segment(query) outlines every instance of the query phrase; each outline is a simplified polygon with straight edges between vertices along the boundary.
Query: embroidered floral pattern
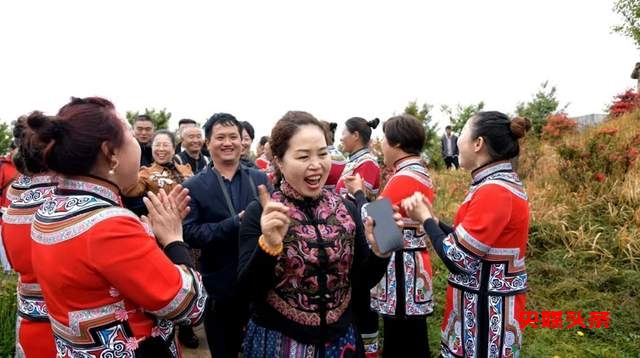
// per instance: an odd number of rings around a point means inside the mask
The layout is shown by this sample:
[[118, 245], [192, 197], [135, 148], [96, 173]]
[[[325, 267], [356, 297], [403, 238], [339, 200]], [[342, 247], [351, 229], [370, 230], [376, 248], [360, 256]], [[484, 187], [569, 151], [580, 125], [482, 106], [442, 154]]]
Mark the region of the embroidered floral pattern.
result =
[[[64, 201], [66, 199], [62, 198], [51, 201], [47, 201], [41, 206], [36, 215], [36, 221], [32, 227], [32, 239], [40, 244], [51, 245], [75, 238], [88, 230], [98, 223], [113, 217], [128, 216], [138, 220], [137, 216], [125, 208], [113, 207], [93, 211], [83, 220], [76, 222], [78, 216], [72, 213], [80, 209], [74, 208], [67, 208], [68, 206]], [[55, 201], [63, 201], [62, 204], [70, 213], [64, 216], [69, 219], [68, 225], [61, 230], [55, 230], [55, 227], [49, 227], [45, 222], [58, 215], [46, 212], [53, 209], [50, 207], [57, 205]], [[58, 224], [66, 218], [57, 218]]]
[[371, 309], [378, 313], [391, 315], [395, 314], [395, 310], [397, 299], [395, 293], [397, 288], [397, 284], [395, 272], [395, 253], [393, 253], [390, 259], [390, 262], [384, 275], [380, 282], [371, 291], [371, 301], [370, 305]]
[[116, 204], [121, 206], [122, 204], [120, 197], [118, 193], [118, 188], [113, 184], [110, 188], [108, 185], [95, 183], [87, 180], [77, 180], [69, 178], [65, 178], [60, 181], [59, 186], [60, 190], [67, 190], [80, 191], [95, 194], [100, 196]]
[[149, 312], [160, 318], [170, 319], [180, 324], [194, 324], [202, 317], [205, 309], [207, 296], [206, 292], [204, 288], [200, 274], [191, 268], [179, 265], [178, 268], [180, 272], [182, 280], [182, 286], [171, 302], [159, 310]]
[[[13, 200], [2, 218], [4, 223], [17, 224], [31, 224], [33, 221], [33, 215], [44, 201], [52, 196], [56, 187], [55, 178], [48, 176], [37, 177], [40, 186], [31, 188], [27, 188], [23, 191]], [[42, 181], [47, 178], [47, 181]]]
[[501, 355], [500, 349], [502, 334], [502, 327], [503, 297], [497, 296], [489, 296], [488, 301], [489, 328], [488, 333], [488, 349], [487, 347], [488, 356], [494, 358], [499, 358]]
[[112, 297], [116, 298], [120, 296], [120, 292], [114, 287], [110, 287], [109, 291], [109, 295]]
[[478, 304], [478, 295], [467, 292], [463, 292], [463, 318], [464, 326], [462, 327], [463, 331], [463, 338], [465, 354], [469, 356], [475, 356], [478, 328], [478, 318], [477, 314]]
[[126, 328], [122, 324], [104, 328], [98, 331], [96, 336], [100, 341], [95, 344], [75, 344], [55, 334], [54, 339], [58, 353], [58, 357], [71, 358], [81, 357], [84, 358], [135, 358], [136, 354], [135, 351], [139, 346], [139, 340], [134, 337], [131, 337]]
[[47, 308], [43, 296], [26, 296], [18, 294], [17, 300], [18, 312], [19, 315], [27, 319], [35, 321], [48, 321], [49, 319]]
[[403, 270], [405, 278], [404, 294], [405, 296], [405, 314], [413, 316], [428, 315], [432, 313], [434, 308], [432, 285], [432, 279], [427, 268], [431, 263], [423, 256], [427, 253], [420, 251], [401, 251], [392, 254], [386, 273], [382, 280], [371, 291], [371, 309], [381, 314], [395, 316], [396, 314], [397, 295], [396, 264], [395, 255], [402, 253], [404, 264]]
[[135, 338], [134, 337], [130, 337], [126, 339], [126, 341], [125, 346], [127, 350], [133, 351], [139, 348], [139, 341]]
[[124, 309], [117, 307], [114, 313], [115, 317], [117, 320], [122, 322], [128, 320], [128, 312]]
[[[285, 237], [283, 254], [279, 256], [275, 269], [275, 289], [268, 293], [267, 302], [288, 318], [301, 324], [318, 326], [321, 321], [319, 313], [319, 305], [325, 305], [327, 312], [326, 318], [328, 325], [335, 322], [346, 312], [351, 295], [349, 272], [352, 265], [356, 225], [341, 199], [325, 189], [320, 197], [315, 199], [303, 198], [284, 181], [281, 186], [281, 192], [274, 193], [272, 197], [290, 207], [291, 224]], [[321, 260], [321, 255], [327, 258]]]
[[158, 319], [155, 326], [153, 327], [151, 335], [153, 337], [160, 337], [166, 341], [173, 339], [173, 334], [174, 324], [172, 321], [164, 319]]
[[507, 276], [505, 272], [506, 268], [506, 264], [495, 264], [491, 265], [488, 290], [491, 292], [504, 294], [505, 293], [516, 293], [523, 292], [528, 288], [527, 279], [527, 274], [525, 273], [518, 274], [514, 276]]

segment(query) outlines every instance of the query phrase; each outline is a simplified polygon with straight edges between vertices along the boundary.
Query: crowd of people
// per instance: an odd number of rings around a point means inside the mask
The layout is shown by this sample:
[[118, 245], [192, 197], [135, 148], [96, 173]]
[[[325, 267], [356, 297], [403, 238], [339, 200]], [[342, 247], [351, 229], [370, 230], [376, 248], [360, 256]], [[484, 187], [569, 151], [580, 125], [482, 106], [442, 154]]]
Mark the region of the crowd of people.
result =
[[[228, 113], [214, 113], [201, 128], [195, 120], [181, 119], [176, 133], [156, 129], [150, 116], [140, 115], [129, 125], [106, 98], [73, 98], [52, 117], [35, 111], [15, 122], [12, 172], [3, 173], [1, 240], [10, 266], [19, 274], [16, 352], [17, 357], [180, 357], [184, 348], [196, 348], [200, 343], [192, 328], [202, 322], [212, 357], [431, 357], [427, 329], [433, 322], [434, 304], [432, 260], [436, 254], [449, 271], [440, 349], [442, 357], [519, 357], [523, 336], [516, 318], [524, 308], [527, 279], [524, 262], [529, 222], [528, 198], [510, 162], [519, 155], [518, 141], [532, 126], [526, 118], [511, 119], [499, 112], [479, 112], [468, 121], [458, 138], [448, 129], [441, 142], [444, 161], [471, 172], [471, 186], [451, 226], [440, 221], [433, 208], [436, 187], [421, 156], [426, 134], [420, 121], [409, 115], [394, 116], [383, 122], [382, 159], [369, 150], [373, 131], [382, 121], [355, 117], [345, 120], [339, 146], [335, 145], [337, 123], [321, 121], [308, 112], [289, 111], [275, 123], [269, 136], [260, 137], [255, 157], [250, 149], [256, 135], [253, 126]], [[374, 218], [363, 215], [362, 206], [383, 197], [395, 206], [393, 219], [402, 233], [403, 247], [392, 253], [378, 249]]]

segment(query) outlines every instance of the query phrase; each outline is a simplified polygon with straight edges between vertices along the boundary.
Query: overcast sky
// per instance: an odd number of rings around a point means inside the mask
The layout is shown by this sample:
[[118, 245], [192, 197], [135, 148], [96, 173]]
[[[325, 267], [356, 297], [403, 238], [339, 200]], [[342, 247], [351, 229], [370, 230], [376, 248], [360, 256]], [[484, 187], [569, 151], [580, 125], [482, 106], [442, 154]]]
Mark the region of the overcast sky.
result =
[[165, 108], [173, 114], [171, 128], [177, 126], [177, 119], [188, 117], [201, 121], [222, 110], [254, 124], [258, 136], [267, 134], [274, 122], [289, 109], [307, 110], [319, 118], [341, 123], [351, 116], [390, 118], [412, 100], [434, 104], [434, 117], [444, 125], [447, 121], [439, 111], [440, 105], [470, 104], [485, 100], [486, 108], [512, 113], [518, 102], [528, 101], [544, 80], [556, 86], [561, 104], [569, 103], [568, 111], [571, 116], [602, 112], [615, 94], [636, 86], [630, 75], [639, 53], [631, 41], [609, 31], [619, 20], [611, 10], [613, 0], [459, 1], [224, 1], [3, 1], [0, 6], [0, 118], [6, 122], [35, 109], [53, 113], [72, 96], [100, 95], [111, 99], [120, 111]]

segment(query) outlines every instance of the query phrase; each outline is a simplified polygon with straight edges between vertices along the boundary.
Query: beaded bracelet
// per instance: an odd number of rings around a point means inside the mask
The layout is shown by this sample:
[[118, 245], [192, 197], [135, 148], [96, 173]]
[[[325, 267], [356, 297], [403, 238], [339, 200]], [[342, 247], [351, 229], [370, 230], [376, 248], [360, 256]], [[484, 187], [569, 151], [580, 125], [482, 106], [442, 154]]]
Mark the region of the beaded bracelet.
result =
[[263, 234], [259, 238], [258, 243], [260, 248], [265, 252], [271, 256], [275, 257], [280, 255], [283, 250], [283, 244], [281, 243], [274, 249], [269, 247], [269, 245], [266, 241]]

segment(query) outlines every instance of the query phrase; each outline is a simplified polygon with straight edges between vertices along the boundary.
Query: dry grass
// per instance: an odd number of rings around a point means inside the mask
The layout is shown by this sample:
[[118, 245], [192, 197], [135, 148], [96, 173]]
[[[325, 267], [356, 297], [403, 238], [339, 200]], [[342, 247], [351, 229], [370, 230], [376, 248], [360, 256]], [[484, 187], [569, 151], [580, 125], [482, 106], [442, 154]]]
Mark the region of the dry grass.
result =
[[[531, 224], [527, 258], [530, 287], [526, 310], [535, 311], [611, 311], [611, 329], [582, 329], [579, 335], [577, 329], [529, 329], [525, 330], [523, 351], [526, 357], [640, 357], [640, 296], [638, 292], [640, 280], [640, 163], [636, 162], [626, 172], [612, 171], [603, 182], [592, 181], [576, 183], [563, 178], [561, 171], [566, 165], [556, 149], [565, 143], [578, 147], [589, 145], [590, 139], [601, 135], [601, 131], [615, 129], [616, 136], [609, 145], [625, 147], [626, 143], [634, 143], [640, 135], [640, 114], [634, 113], [553, 143], [529, 139], [524, 143], [518, 171], [523, 179], [530, 201]], [[431, 173], [437, 185], [436, 209], [443, 220], [451, 223], [470, 183], [469, 172], [440, 171]], [[440, 323], [442, 318], [439, 311], [430, 322], [430, 340], [438, 340], [437, 330], [432, 328]], [[440, 306], [444, 301], [439, 291], [445, 284], [436, 280], [436, 297]], [[443, 269], [435, 259], [435, 272]], [[603, 168], [588, 168], [596, 172]], [[432, 343], [432, 350], [438, 345]]]

